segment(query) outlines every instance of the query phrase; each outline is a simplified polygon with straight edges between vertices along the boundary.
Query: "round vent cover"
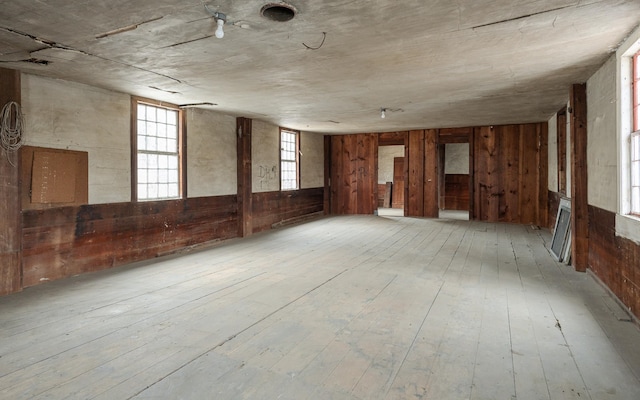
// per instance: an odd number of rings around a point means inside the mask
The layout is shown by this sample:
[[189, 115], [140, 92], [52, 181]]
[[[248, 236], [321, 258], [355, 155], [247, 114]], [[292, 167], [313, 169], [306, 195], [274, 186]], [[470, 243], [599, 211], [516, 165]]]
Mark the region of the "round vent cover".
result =
[[261, 15], [268, 19], [279, 22], [285, 22], [289, 21], [295, 17], [296, 11], [294, 7], [288, 4], [284, 3], [269, 3], [262, 7], [261, 11]]

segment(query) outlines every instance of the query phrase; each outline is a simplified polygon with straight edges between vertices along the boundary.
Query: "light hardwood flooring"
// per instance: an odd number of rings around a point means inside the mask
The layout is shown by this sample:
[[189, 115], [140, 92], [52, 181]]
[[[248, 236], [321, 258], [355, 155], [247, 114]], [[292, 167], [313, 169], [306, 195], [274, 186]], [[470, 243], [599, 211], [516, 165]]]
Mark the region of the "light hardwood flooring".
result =
[[551, 233], [528, 226], [480, 223], [465, 220], [362, 216], [325, 218], [166, 258], [48, 283], [0, 299], [0, 399], [500, 399], [504, 400], [547, 399], [640, 399], [640, 330], [591, 277], [553, 260], [546, 249]]

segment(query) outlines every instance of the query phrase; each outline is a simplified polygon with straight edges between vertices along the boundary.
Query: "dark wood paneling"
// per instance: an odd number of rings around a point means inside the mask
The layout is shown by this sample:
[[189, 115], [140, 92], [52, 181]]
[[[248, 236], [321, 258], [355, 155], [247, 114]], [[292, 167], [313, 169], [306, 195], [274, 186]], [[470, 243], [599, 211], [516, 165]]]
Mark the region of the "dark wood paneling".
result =
[[444, 179], [445, 183], [444, 196], [444, 209], [451, 210], [460, 210], [469, 211], [469, 174], [446, 174]]
[[[0, 295], [16, 292], [21, 289], [21, 222], [20, 218], [21, 206], [21, 194], [19, 180], [19, 156], [17, 152], [8, 152], [0, 148], [0, 276]], [[20, 71], [0, 68], [0, 109], [13, 100], [21, 105], [21, 88]]]
[[572, 208], [571, 219], [572, 241], [572, 264], [577, 271], [586, 271], [589, 251], [589, 228], [588, 199], [587, 148], [587, 119], [586, 84], [576, 84], [571, 87], [570, 98], [571, 120], [570, 140], [571, 146], [571, 188]]
[[405, 160], [404, 157], [394, 157], [393, 172], [393, 181], [391, 201], [391, 207], [400, 209], [404, 208], [404, 174], [405, 168], [404, 164]]
[[377, 207], [377, 160], [378, 138], [377, 134], [359, 134], [355, 135], [337, 135], [331, 137], [331, 210], [333, 214], [373, 214]]
[[386, 132], [378, 134], [378, 141], [380, 146], [397, 145], [404, 145], [408, 134], [408, 132], [404, 131], [402, 132]]
[[636, 317], [640, 318], [640, 245], [630, 240], [615, 235], [615, 213], [592, 206], [588, 206], [589, 220], [589, 235], [588, 266], [600, 279]]
[[332, 152], [331, 147], [331, 136], [325, 134], [324, 139], [324, 214], [331, 214], [331, 156]]
[[462, 128], [443, 128], [438, 130], [438, 144], [457, 143], [469, 143], [469, 138], [473, 133], [473, 127], [464, 127]]
[[252, 123], [251, 119], [239, 117], [237, 120], [237, 194], [238, 210], [238, 236], [243, 237], [251, 235], [253, 230], [252, 219], [252, 166], [251, 149]]
[[474, 219], [493, 222], [506, 222], [547, 226], [547, 190], [542, 181], [546, 175], [541, 175], [541, 168], [547, 166], [543, 159], [547, 155], [542, 153], [541, 142], [546, 141], [546, 132], [545, 123], [533, 124], [480, 127], [475, 129], [472, 142], [473, 187], [472, 214]]
[[439, 214], [438, 197], [438, 186], [439, 178], [438, 169], [439, 163], [438, 130], [434, 129], [429, 129], [424, 131], [424, 166], [425, 170], [423, 184], [423, 198], [424, 204], [423, 215], [426, 217], [437, 218]]
[[408, 179], [405, 183], [406, 191], [405, 195], [406, 209], [407, 216], [424, 216], [424, 180], [425, 168], [424, 163], [425, 159], [424, 144], [424, 130], [415, 130], [409, 132], [409, 136], [407, 150], [408, 156], [406, 160], [408, 167]]
[[238, 218], [236, 196], [227, 196], [195, 198], [182, 200], [151, 202], [102, 204], [25, 211], [22, 216], [23, 232], [23, 282], [25, 287], [35, 285], [44, 280], [53, 280], [81, 273], [100, 270], [155, 257], [207, 242], [237, 237]]
[[324, 188], [314, 188], [293, 191], [253, 193], [253, 232], [255, 233], [271, 229], [273, 226], [285, 224], [303, 220], [312, 215], [323, 213], [324, 206]]
[[378, 184], [378, 198], [377, 202], [378, 208], [389, 208], [390, 206], [390, 202], [391, 198], [390, 191], [388, 193], [387, 188], [388, 185], [390, 190], [392, 186], [390, 182], [386, 184]]

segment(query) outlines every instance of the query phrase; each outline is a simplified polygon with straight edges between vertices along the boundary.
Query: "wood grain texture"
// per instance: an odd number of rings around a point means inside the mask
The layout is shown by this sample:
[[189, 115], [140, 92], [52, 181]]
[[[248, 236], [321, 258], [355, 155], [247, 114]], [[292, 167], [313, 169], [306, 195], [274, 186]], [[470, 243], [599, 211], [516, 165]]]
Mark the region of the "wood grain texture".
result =
[[587, 132], [587, 117], [586, 84], [574, 84], [570, 90], [571, 128], [570, 132], [571, 142], [571, 189], [572, 207], [571, 220], [572, 242], [572, 264], [577, 271], [585, 272], [588, 264], [589, 242], [588, 187]]
[[547, 204], [546, 175], [542, 171], [546, 166], [546, 154], [541, 154], [545, 147], [540, 144], [546, 140], [547, 131], [544, 123], [532, 124], [475, 127], [471, 153], [473, 169], [472, 178], [473, 193], [471, 202], [473, 219], [496, 222], [506, 222], [547, 226]]
[[600, 279], [637, 318], [640, 318], [640, 245], [628, 239], [615, 235], [615, 213], [589, 205], [589, 235], [588, 266]]
[[437, 218], [439, 213], [438, 195], [439, 177], [439, 158], [438, 135], [438, 130], [434, 129], [429, 129], [424, 131], [424, 166], [425, 170], [423, 180], [423, 216], [431, 218]]
[[331, 136], [331, 165], [330, 169], [331, 183], [331, 213], [336, 214], [373, 214], [377, 207], [377, 170], [378, 138], [377, 134], [357, 134], [347, 135]]
[[[21, 290], [21, 223], [20, 219], [21, 205], [21, 195], [19, 169], [19, 154], [15, 152], [8, 152], [0, 148], [0, 264], [0, 296]], [[21, 104], [21, 86], [20, 71], [0, 68], [0, 109], [9, 102], [14, 101]]]
[[293, 191], [286, 191], [254, 193], [252, 203], [253, 233], [261, 232], [272, 228], [273, 226], [291, 223], [305, 219], [323, 212], [324, 196], [324, 188], [312, 188]]
[[378, 134], [378, 141], [380, 146], [395, 145], [405, 145], [406, 140], [408, 135], [408, 131], [402, 131], [398, 132], [384, 132]]
[[424, 130], [415, 130], [409, 132], [409, 136], [407, 150], [408, 156], [406, 160], [408, 168], [408, 179], [405, 183], [406, 190], [405, 199], [407, 216], [424, 216], [424, 184], [425, 168], [424, 163], [425, 161]]
[[444, 196], [444, 209], [449, 210], [456, 210], [469, 211], [469, 175], [461, 174], [446, 174], [444, 179], [445, 183]]
[[238, 219], [238, 236], [243, 237], [251, 235], [253, 231], [252, 218], [252, 154], [251, 149], [252, 127], [252, 120], [247, 118], [239, 117], [237, 121], [237, 185]]
[[95, 271], [155, 257], [205, 243], [237, 237], [238, 216], [236, 196], [221, 196], [168, 201], [133, 203], [118, 203], [65, 207], [43, 210], [31, 210], [23, 212], [23, 287], [32, 286], [46, 280], [54, 280], [82, 273]]
[[576, 272], [554, 261], [545, 246], [550, 241], [550, 232], [521, 225], [452, 220], [366, 216], [339, 216], [321, 219], [171, 257], [59, 281], [0, 298], [0, 398], [13, 400], [54, 399], [365, 399], [369, 400], [416, 399], [561, 399], [624, 400], [640, 398], [640, 329], [613, 314], [608, 294], [588, 275]]

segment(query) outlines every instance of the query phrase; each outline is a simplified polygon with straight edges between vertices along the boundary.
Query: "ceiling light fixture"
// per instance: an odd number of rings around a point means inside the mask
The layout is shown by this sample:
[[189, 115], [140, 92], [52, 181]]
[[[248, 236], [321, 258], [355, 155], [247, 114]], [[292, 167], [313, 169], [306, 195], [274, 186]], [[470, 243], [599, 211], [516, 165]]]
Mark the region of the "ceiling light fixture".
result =
[[208, 5], [204, 5], [206, 11], [213, 17], [216, 22], [217, 27], [215, 31], [215, 36], [220, 39], [224, 37], [224, 32], [223, 27], [227, 20], [227, 18], [225, 14], [220, 12], [211, 10]]
[[224, 37], [224, 34], [223, 27], [226, 21], [226, 15], [222, 13], [216, 12], [214, 15], [214, 19], [216, 20], [217, 28], [215, 32], [215, 34], [216, 38], [220, 39]]
[[381, 108], [380, 111], [380, 116], [383, 120], [386, 116], [386, 108]]

